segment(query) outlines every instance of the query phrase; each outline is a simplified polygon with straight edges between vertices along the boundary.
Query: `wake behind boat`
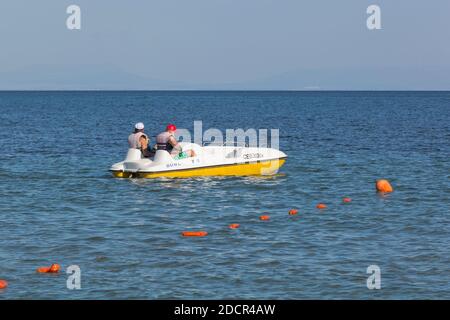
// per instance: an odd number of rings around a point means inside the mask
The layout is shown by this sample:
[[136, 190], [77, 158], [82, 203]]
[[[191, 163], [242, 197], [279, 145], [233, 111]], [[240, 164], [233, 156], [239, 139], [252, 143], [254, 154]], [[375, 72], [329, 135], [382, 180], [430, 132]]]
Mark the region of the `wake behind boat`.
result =
[[193, 150], [196, 156], [178, 160], [175, 160], [166, 150], [157, 150], [153, 159], [144, 158], [140, 150], [130, 148], [124, 161], [114, 164], [110, 169], [114, 177], [123, 178], [147, 178], [172, 177], [222, 176], [274, 175], [285, 162], [287, 155], [279, 150], [271, 148], [224, 146], [202, 146], [192, 143], [180, 143], [183, 150]]

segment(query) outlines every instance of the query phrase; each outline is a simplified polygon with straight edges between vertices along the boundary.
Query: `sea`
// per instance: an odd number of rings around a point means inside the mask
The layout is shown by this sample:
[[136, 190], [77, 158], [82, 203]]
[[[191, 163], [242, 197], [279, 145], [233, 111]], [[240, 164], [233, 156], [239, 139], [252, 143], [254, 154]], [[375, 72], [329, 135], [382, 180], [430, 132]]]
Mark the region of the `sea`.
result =
[[[0, 99], [0, 278], [8, 281], [9, 287], [0, 291], [1, 299], [450, 299], [450, 92], [203, 91], [1, 91]], [[279, 129], [279, 149], [289, 156], [284, 166], [274, 176], [137, 179], [117, 179], [108, 171], [111, 165], [124, 159], [128, 148], [127, 139], [136, 122], [144, 122], [146, 133], [153, 139], [169, 123], [193, 131], [194, 121], [202, 121], [203, 129]], [[376, 179], [388, 179], [395, 191], [386, 195], [375, 191]], [[62, 265], [58, 274], [38, 274], [35, 269], [56, 263]], [[182, 237], [182, 231], [208, 231], [205, 237]], [[327, 209], [316, 209], [318, 203], [326, 203]], [[290, 209], [298, 209], [298, 215], [288, 215]], [[271, 220], [261, 221], [260, 215], [269, 215]], [[233, 222], [241, 226], [237, 229], [228, 228]], [[343, 197], [351, 198], [352, 202], [344, 203]]]

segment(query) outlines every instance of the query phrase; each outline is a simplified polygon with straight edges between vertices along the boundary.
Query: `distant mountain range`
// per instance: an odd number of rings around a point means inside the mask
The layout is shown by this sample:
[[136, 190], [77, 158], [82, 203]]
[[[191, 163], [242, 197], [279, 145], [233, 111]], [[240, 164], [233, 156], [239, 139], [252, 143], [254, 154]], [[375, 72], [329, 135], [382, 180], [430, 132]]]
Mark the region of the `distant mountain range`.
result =
[[296, 70], [264, 79], [246, 82], [224, 83], [190, 83], [162, 80], [137, 75], [123, 71], [113, 66], [104, 65], [82, 66], [35, 66], [11, 72], [0, 73], [0, 90], [450, 90], [450, 69], [432, 67], [422, 68], [418, 67], [410, 68], [372, 68], [308, 69]]
[[26, 68], [12, 72], [0, 73], [0, 90], [169, 90], [181, 88], [186, 88], [186, 84], [174, 81], [166, 81], [144, 77], [123, 71], [112, 66], [103, 65], [61, 66], [42, 66], [44, 65]]

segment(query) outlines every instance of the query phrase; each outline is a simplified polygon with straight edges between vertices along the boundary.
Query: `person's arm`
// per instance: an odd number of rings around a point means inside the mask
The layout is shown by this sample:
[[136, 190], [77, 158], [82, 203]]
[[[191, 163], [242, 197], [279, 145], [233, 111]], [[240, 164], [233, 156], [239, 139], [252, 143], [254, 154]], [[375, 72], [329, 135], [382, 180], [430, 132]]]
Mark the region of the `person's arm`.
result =
[[182, 149], [180, 145], [176, 139], [172, 136], [169, 137], [169, 142], [173, 147], [175, 151], [180, 152], [182, 151]]
[[129, 148], [136, 148], [136, 144], [137, 146], [135, 138], [133, 134], [130, 134], [128, 137]]

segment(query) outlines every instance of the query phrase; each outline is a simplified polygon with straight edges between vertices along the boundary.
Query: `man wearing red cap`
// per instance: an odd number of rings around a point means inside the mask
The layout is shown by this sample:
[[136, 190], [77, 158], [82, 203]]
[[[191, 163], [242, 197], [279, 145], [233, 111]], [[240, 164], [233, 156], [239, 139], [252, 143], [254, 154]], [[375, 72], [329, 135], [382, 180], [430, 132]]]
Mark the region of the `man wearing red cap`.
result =
[[169, 124], [164, 132], [160, 133], [156, 138], [156, 142], [157, 150], [165, 150], [170, 153], [172, 157], [176, 160], [183, 159], [189, 157], [194, 157], [196, 153], [192, 150], [183, 151], [180, 145], [174, 136], [177, 127], [173, 124]]

